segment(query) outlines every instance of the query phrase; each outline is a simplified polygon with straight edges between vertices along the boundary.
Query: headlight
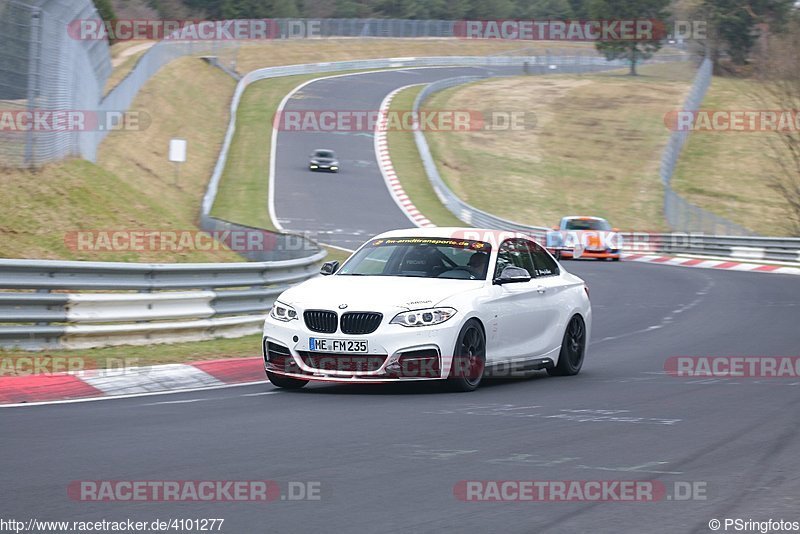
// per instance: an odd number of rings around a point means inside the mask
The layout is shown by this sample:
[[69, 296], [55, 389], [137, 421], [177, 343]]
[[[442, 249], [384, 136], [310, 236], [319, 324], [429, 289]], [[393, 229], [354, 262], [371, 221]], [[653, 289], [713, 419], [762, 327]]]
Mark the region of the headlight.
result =
[[274, 319], [286, 322], [297, 319], [298, 317], [296, 310], [290, 306], [276, 301], [273, 306], [270, 312], [270, 316]]
[[398, 324], [408, 327], [427, 326], [439, 324], [448, 320], [457, 313], [456, 309], [444, 307], [442, 308], [432, 308], [405, 312], [397, 314], [390, 322], [390, 324]]

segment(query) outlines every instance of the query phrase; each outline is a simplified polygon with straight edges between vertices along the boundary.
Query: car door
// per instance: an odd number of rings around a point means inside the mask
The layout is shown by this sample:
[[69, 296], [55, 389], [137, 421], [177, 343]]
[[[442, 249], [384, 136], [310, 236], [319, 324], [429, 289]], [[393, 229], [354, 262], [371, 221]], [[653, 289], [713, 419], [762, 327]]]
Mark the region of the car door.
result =
[[504, 240], [499, 247], [494, 272], [495, 279], [506, 265], [511, 265], [526, 269], [532, 277], [530, 281], [491, 286], [490, 305], [495, 321], [496, 335], [490, 347], [492, 359], [507, 360], [541, 356], [551, 348], [551, 333], [546, 332], [547, 326], [552, 323], [551, 315], [555, 312], [552, 298], [547, 289], [548, 284], [543, 285], [536, 275], [536, 269], [530, 252], [533, 242], [519, 238]]
[[547, 353], [559, 348], [563, 337], [569, 312], [568, 292], [571, 287], [561, 275], [560, 268], [557, 262], [545, 249], [535, 242], [529, 242], [529, 248], [534, 265], [536, 276], [535, 280], [538, 290], [546, 296], [541, 304], [549, 311], [541, 316], [544, 351], [540, 354]]

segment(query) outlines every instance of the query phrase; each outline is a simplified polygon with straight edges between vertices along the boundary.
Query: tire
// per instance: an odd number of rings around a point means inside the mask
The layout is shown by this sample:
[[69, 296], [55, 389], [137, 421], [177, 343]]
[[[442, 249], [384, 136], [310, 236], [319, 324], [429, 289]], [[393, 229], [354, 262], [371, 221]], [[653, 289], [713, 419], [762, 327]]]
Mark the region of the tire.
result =
[[284, 389], [299, 389], [305, 386], [308, 382], [307, 380], [297, 379], [266, 371], [267, 379], [275, 386]]
[[471, 319], [464, 326], [458, 336], [455, 344], [453, 362], [448, 380], [448, 384], [451, 390], [462, 392], [474, 391], [482, 381], [485, 370], [486, 346], [485, 334], [481, 325], [477, 320]]
[[575, 315], [570, 320], [565, 331], [559, 356], [558, 364], [554, 367], [547, 369], [549, 376], [573, 376], [578, 374], [581, 370], [585, 354], [586, 344], [586, 327], [584, 321], [579, 315]]

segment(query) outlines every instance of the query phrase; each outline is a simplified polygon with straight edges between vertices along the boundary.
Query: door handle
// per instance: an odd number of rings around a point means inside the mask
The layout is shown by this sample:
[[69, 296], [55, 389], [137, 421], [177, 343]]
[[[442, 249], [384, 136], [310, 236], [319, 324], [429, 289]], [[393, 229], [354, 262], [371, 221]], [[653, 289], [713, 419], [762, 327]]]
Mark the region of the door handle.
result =
[[543, 286], [539, 285], [541, 286], [537, 286], [536, 290], [539, 294], [543, 294], [546, 293], [547, 289]]

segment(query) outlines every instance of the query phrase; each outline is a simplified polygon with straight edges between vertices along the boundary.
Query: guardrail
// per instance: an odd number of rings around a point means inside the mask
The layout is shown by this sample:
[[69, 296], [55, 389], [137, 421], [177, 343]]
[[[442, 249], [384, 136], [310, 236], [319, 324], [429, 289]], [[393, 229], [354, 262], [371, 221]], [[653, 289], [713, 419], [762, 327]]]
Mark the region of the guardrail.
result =
[[[743, 236], [737, 235], [709, 235], [701, 232], [668, 234], [625, 232], [620, 234], [623, 239], [623, 250], [631, 252], [699, 255], [728, 257], [732, 259], [800, 263], [800, 238]], [[427, 177], [440, 201], [460, 220], [472, 226], [511, 231], [522, 232], [545, 244], [551, 228], [527, 225], [507, 220], [485, 212], [463, 201], [446, 185], [439, 172], [422, 130], [415, 128], [414, 137]], [[413, 112], [418, 113], [423, 102], [433, 94], [444, 89], [489, 78], [489, 75], [449, 78], [426, 85], [416, 98], [413, 107]], [[674, 166], [673, 161], [668, 171], [670, 175]], [[664, 182], [665, 188], [669, 189], [669, 182]], [[662, 176], [665, 171], [662, 164]], [[712, 229], [720, 227], [716, 224]]]
[[709, 235], [701, 233], [648, 233], [622, 232], [623, 251], [646, 253], [653, 252], [671, 254], [726, 257], [734, 259], [800, 264], [800, 238], [775, 237], [733, 236]]
[[[249, 72], [239, 80], [230, 104], [230, 118], [224, 141], [203, 201], [202, 213], [206, 214], [210, 213], [227, 160], [227, 156], [236, 130], [237, 112], [242, 95], [249, 85], [260, 80], [278, 77], [355, 70], [364, 70], [415, 67], [520, 67], [520, 75], [524, 72], [547, 72], [552, 65], [566, 73], [578, 68], [583, 71], [619, 68], [625, 62], [609, 62], [599, 55], [585, 56], [560, 56], [542, 55], [540, 56], [460, 56], [388, 58], [318, 63], [260, 68]], [[685, 60], [687, 56], [665, 56], [665, 60]]]
[[[420, 128], [414, 128], [414, 137], [426, 174], [437, 196], [444, 206], [454, 214], [458, 219], [471, 226], [484, 228], [509, 230], [532, 233], [540, 239], [549, 228], [525, 225], [501, 218], [474, 207], [460, 199], [446, 184], [439, 173], [424, 135]], [[467, 76], [447, 79], [429, 84], [420, 91], [413, 105], [413, 113], [418, 114], [422, 102], [432, 94], [450, 87], [473, 82], [488, 78], [488, 76]]]
[[[275, 296], [291, 284], [312, 277], [317, 270], [313, 266], [327, 254], [318, 245], [304, 236], [281, 232], [270, 249], [244, 252], [255, 263], [215, 264], [168, 264], [154, 265], [89, 262], [68, 262], [41, 260], [0, 260], [0, 290], [34, 290], [38, 293], [0, 291], [0, 346], [30, 349], [55, 348], [84, 348], [109, 345], [198, 340], [222, 336], [235, 336], [257, 332]], [[395, 58], [273, 67], [250, 72], [241, 79], [232, 98], [230, 120], [223, 145], [201, 206], [200, 228], [208, 231], [253, 229], [209, 216], [235, 131], [237, 110], [242, 93], [250, 83], [272, 77], [351, 70], [431, 66], [516, 66], [545, 69], [551, 65], [605, 65], [602, 57], [508, 57], [447, 57]], [[82, 291], [116, 290], [112, 293], [72, 293]], [[120, 101], [115, 103], [123, 110], [128, 103]], [[151, 71], [160, 65], [149, 65]]]
[[[227, 160], [227, 156], [236, 130], [236, 122], [238, 107], [243, 93], [250, 84], [260, 80], [278, 77], [309, 74], [321, 74], [329, 72], [414, 67], [445, 67], [449, 66], [462, 67], [520, 67], [520, 73], [542, 73], [560, 69], [560, 72], [587, 72], [622, 67], [625, 63], [621, 61], [608, 61], [599, 55], [569, 56], [555, 56], [547, 54], [536, 56], [453, 56], [431, 57], [408, 57], [316, 63], [262, 68], [251, 71], [239, 80], [230, 104], [230, 118], [224, 141], [202, 204], [202, 213], [208, 215], [213, 205]], [[494, 217], [472, 207], [470, 211], [477, 226], [486, 217]], [[689, 56], [681, 55], [664, 55], [659, 57], [660, 61], [686, 60]]]
[[0, 260], [0, 342], [0, 346], [35, 350], [47, 348], [76, 349], [110, 345], [203, 340], [218, 337], [235, 337], [258, 332], [277, 295], [291, 285], [316, 276], [318, 263], [326, 254], [321, 251], [306, 258], [283, 261], [219, 264], [143, 264], [42, 260]]
[[[671, 181], [681, 153], [690, 135], [690, 131], [673, 131], [663, 151], [659, 170], [664, 192], [664, 215], [667, 222], [672, 229], [683, 232], [700, 231], [713, 234], [718, 233], [743, 236], [754, 235], [752, 231], [741, 225], [698, 206], [684, 198], [672, 188]], [[682, 109], [689, 111], [697, 110], [701, 106], [712, 79], [713, 67], [710, 59], [704, 58], [699, 67]]]
[[[422, 129], [416, 128], [414, 132], [414, 139], [427, 176], [439, 200], [459, 219], [471, 226], [526, 232], [542, 239], [549, 228], [526, 225], [498, 217], [481, 210], [463, 201], [448, 187], [442, 178], [434, 161]], [[623, 61], [607, 61], [603, 58], [590, 58], [580, 57], [582, 62], [570, 57], [571, 61], [564, 61], [562, 57], [536, 56], [528, 58], [518, 57], [512, 59], [522, 65], [526, 74], [543, 74], [548, 72], [585, 73], [621, 68], [627, 64]], [[427, 84], [417, 96], [411, 110], [418, 115], [421, 104], [433, 94], [448, 88], [498, 76], [488, 74], [480, 76], [465, 76], [446, 79]], [[672, 61], [684, 61], [690, 58], [684, 56], [662, 55], [653, 60], [659, 62]]]

